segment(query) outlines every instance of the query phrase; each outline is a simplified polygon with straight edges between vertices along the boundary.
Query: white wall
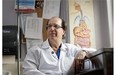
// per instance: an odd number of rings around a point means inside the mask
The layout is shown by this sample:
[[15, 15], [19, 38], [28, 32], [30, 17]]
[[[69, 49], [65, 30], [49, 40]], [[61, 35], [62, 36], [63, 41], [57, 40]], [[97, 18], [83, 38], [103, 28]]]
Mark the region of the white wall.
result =
[[113, 0], [107, 0], [107, 6], [108, 10], [106, 11], [108, 11], [108, 15], [109, 27], [110, 39], [110, 44], [112, 48], [113, 46], [113, 41], [114, 43], [113, 38], [114, 40], [113, 35], [113, 26], [114, 28], [113, 23]]
[[[113, 47], [110, 41], [110, 35], [111, 37], [109, 27], [109, 25], [110, 27], [108, 18], [107, 5], [107, 1], [105, 0], [94, 0], [94, 13], [95, 27], [95, 32], [96, 36], [95, 34], [96, 40], [96, 45], [97, 49], [102, 48], [104, 48]], [[111, 1], [113, 0], [109, 0]]]

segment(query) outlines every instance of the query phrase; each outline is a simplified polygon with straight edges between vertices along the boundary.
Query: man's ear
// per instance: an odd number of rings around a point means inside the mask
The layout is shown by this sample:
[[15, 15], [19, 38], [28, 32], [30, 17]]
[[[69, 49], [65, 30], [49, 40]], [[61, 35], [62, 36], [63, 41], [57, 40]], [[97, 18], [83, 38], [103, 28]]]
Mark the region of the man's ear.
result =
[[63, 30], [64, 35], [65, 34], [65, 30]]
[[65, 31], [63, 29], [63, 37], [62, 37], [64, 40], [65, 36]]

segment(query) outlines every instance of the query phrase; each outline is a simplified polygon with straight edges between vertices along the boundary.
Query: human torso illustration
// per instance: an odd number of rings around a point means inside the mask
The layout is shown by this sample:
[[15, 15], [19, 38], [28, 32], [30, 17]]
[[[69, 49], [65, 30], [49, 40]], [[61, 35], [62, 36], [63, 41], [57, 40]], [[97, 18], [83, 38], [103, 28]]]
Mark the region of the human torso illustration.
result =
[[[91, 38], [90, 33], [91, 31], [87, 26], [86, 20], [87, 16], [83, 15], [83, 13], [81, 7], [78, 3], [75, 2], [74, 7], [75, 5], [75, 10], [79, 11], [77, 12], [81, 14], [79, 15], [77, 15], [74, 21], [74, 25], [75, 24], [77, 25], [73, 28], [74, 40], [74, 44], [78, 46], [79, 44], [79, 46], [89, 48], [91, 45], [90, 36]], [[80, 23], [76, 24], [76, 22], [77, 21]]]

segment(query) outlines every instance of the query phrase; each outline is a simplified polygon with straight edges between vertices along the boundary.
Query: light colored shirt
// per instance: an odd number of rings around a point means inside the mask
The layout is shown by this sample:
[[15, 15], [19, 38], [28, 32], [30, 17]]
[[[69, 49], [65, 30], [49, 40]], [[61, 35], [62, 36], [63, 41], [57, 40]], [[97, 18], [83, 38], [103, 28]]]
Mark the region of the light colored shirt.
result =
[[74, 59], [79, 51], [82, 49], [75, 46], [75, 45], [64, 43], [63, 42], [60, 49], [61, 51], [60, 50], [60, 55], [59, 60], [56, 54], [52, 48], [50, 46], [48, 42], [48, 40], [47, 40], [40, 46], [42, 47], [34, 47], [30, 49], [27, 53], [26, 57], [23, 64], [23, 75], [74, 75], [74, 66], [73, 68]]

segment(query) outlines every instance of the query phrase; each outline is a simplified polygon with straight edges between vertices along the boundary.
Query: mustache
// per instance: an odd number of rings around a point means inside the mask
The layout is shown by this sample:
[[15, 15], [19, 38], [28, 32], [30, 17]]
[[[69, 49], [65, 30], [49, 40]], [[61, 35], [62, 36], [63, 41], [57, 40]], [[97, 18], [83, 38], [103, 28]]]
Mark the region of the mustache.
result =
[[50, 33], [56, 33], [56, 31], [50, 31]]

